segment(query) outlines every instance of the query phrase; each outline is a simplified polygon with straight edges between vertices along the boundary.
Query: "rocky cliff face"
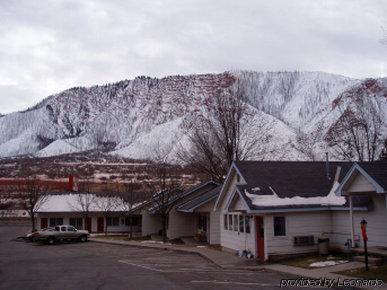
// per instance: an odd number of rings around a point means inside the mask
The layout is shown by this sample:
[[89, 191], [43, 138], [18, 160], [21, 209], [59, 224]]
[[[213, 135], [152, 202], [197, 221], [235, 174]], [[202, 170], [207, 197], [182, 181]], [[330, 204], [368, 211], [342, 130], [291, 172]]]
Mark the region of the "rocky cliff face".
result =
[[359, 84], [361, 81], [331, 74], [312, 72], [255, 72], [238, 71], [219, 74], [212, 74], [181, 76], [171, 76], [159, 79], [146, 77], [138, 77], [133, 80], [126, 80], [111, 84], [86, 88], [82, 87], [73, 88], [47, 98], [35, 106], [23, 112], [17, 112], [0, 117], [0, 157], [30, 154], [37, 156], [49, 156], [95, 149], [99, 149], [131, 158], [150, 158], [154, 147], [171, 147], [173, 152], [178, 146], [187, 146], [183, 126], [186, 120], [194, 121], [196, 115], [208, 106], [214, 93], [221, 88], [229, 88], [237, 83], [244, 88], [247, 97], [247, 101], [259, 118], [273, 122], [273, 142], [264, 146], [283, 146], [287, 148], [286, 155], [267, 156], [266, 158], [297, 159], [305, 158], [294, 146], [290, 146], [291, 142], [295, 142], [299, 133], [310, 134], [323, 122], [325, 130], [338, 119], [338, 113], [332, 112], [332, 103], [341, 93]]

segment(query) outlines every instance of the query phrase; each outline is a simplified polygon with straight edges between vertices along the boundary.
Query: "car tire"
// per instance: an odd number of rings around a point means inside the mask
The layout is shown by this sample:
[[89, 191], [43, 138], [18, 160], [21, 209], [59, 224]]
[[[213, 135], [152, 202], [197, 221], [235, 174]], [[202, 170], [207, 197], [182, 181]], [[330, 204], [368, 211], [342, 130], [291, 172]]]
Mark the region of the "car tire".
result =
[[47, 242], [50, 246], [51, 245], [55, 244], [55, 238], [53, 237], [48, 237]]
[[86, 235], [82, 235], [82, 237], [81, 235], [79, 239], [80, 241], [81, 242], [87, 242], [87, 240], [88, 240]]

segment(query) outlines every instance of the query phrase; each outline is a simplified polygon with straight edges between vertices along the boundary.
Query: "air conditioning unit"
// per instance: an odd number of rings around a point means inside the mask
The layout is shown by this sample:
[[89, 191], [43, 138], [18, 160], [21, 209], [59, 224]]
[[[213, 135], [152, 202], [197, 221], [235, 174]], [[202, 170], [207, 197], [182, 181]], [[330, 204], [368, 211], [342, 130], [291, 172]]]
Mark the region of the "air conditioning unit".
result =
[[293, 237], [293, 242], [294, 246], [307, 246], [314, 245], [315, 243], [313, 234], [309, 236], [297, 236]]

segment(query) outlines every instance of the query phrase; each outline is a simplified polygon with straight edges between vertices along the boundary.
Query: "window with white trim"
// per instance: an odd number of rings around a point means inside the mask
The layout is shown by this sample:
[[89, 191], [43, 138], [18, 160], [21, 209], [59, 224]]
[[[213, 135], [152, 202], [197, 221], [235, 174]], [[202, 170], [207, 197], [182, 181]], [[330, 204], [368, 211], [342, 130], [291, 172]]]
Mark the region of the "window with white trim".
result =
[[228, 230], [233, 230], [233, 215], [229, 214], [228, 217]]
[[286, 221], [285, 216], [274, 216], [273, 218], [274, 232], [274, 236], [286, 236]]
[[119, 226], [119, 218], [117, 217], [107, 217], [106, 221], [106, 225], [109, 226]]
[[245, 231], [244, 220], [244, 216], [240, 215], [238, 216], [239, 218], [239, 232], [244, 233]]
[[234, 231], [238, 231], [238, 216], [240, 215], [234, 214], [233, 220], [234, 224], [234, 229], [233, 227]]

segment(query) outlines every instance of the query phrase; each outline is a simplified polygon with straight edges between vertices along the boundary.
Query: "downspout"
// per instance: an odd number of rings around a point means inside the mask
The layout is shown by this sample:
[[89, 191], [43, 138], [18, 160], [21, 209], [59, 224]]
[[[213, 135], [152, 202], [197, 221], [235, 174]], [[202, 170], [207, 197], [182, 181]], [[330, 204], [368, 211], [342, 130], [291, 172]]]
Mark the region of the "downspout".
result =
[[355, 247], [354, 238], [354, 229], [353, 212], [353, 204], [352, 195], [349, 194], [349, 202], [350, 218], [350, 225], [351, 241], [351, 247]]

